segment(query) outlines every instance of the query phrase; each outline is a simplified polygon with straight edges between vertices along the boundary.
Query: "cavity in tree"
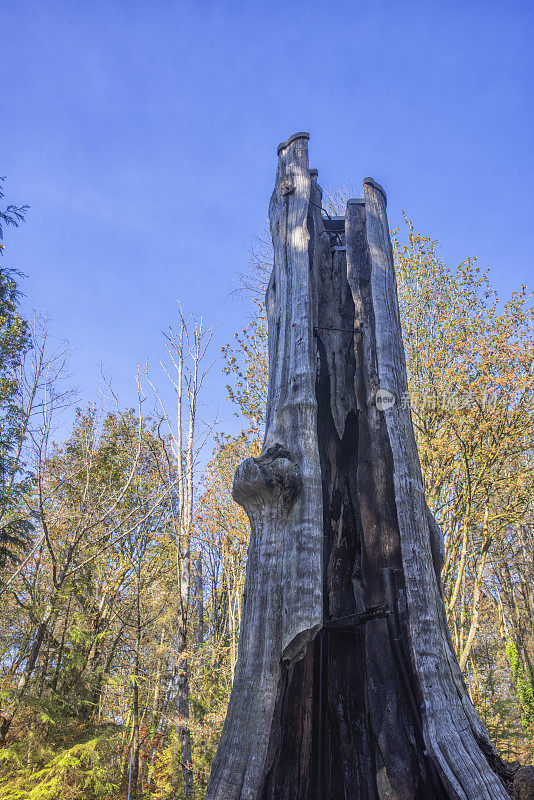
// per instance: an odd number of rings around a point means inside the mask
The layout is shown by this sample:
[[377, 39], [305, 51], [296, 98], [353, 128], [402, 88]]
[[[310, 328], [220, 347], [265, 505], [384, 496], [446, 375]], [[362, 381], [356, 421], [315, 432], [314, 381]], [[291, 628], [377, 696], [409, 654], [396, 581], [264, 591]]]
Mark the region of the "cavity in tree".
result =
[[207, 791], [207, 800], [442, 800], [505, 800], [513, 770], [499, 759], [469, 699], [448, 632], [440, 580], [443, 552], [442, 535], [426, 504], [409, 408], [399, 401], [408, 389], [384, 190], [370, 178], [364, 180], [364, 198], [348, 201], [345, 217], [323, 217], [317, 171], [308, 169], [308, 133], [297, 133], [279, 146], [277, 176], [269, 210], [275, 262], [266, 297], [269, 326], [269, 387], [265, 439], [261, 456], [245, 461], [236, 472], [233, 496], [249, 515], [251, 529], [237, 666], [229, 708]]

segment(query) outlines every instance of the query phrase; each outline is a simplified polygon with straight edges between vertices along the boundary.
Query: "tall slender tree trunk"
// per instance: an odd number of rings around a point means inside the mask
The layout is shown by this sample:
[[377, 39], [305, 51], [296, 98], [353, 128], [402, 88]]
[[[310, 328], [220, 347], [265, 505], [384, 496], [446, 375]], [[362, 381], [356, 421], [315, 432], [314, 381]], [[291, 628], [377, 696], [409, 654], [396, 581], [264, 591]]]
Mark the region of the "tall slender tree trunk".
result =
[[140, 736], [139, 713], [139, 689], [137, 673], [133, 678], [132, 721], [132, 737], [131, 746], [132, 750], [131, 761], [131, 776], [130, 780], [131, 786], [131, 800], [135, 800], [137, 797], [139, 770], [139, 754]]
[[152, 725], [154, 732], [156, 731], [160, 708], [160, 703], [161, 681], [164, 662], [165, 628], [162, 626], [160, 634], [158, 653], [154, 683], [154, 691], [152, 707]]
[[204, 609], [203, 586], [203, 566], [202, 553], [198, 552], [196, 560], [195, 591], [196, 619], [196, 642], [197, 648], [201, 647], [204, 641]]
[[132, 725], [131, 750], [130, 763], [130, 773], [129, 782], [131, 789], [130, 796], [131, 800], [135, 800], [138, 796], [140, 769], [140, 715], [139, 692], [140, 666], [141, 632], [141, 610], [140, 606], [141, 582], [141, 560], [139, 560], [137, 565], [136, 608], [136, 631], [135, 652], [133, 664], [133, 673], [131, 678], [132, 684], [132, 713], [131, 717]]
[[462, 670], [466, 667], [478, 629], [480, 613], [480, 606], [482, 598], [482, 591], [484, 572], [487, 556], [493, 540], [492, 534], [490, 534], [488, 522], [489, 512], [488, 506], [486, 505], [484, 516], [483, 531], [483, 542], [479, 558], [479, 563], [476, 572], [473, 589], [473, 594], [469, 629], [465, 643], [460, 653], [459, 663]]
[[20, 679], [15, 696], [5, 710], [0, 718], [0, 747], [4, 746], [8, 732], [20, 706], [28, 690], [31, 678], [42, 648], [54, 610], [53, 604], [49, 603], [36, 632], [23, 674]]
[[132, 722], [132, 709], [130, 708], [127, 717], [122, 744], [121, 772], [120, 783], [121, 790], [127, 789], [128, 785], [131, 766], [131, 752], [134, 729]]
[[189, 699], [188, 614], [190, 602], [191, 560], [190, 540], [191, 536], [192, 497], [190, 504], [187, 494], [181, 512], [182, 525], [180, 529], [178, 548], [179, 602], [177, 621], [177, 640], [176, 644], [177, 670], [177, 681], [176, 704], [177, 722], [176, 727], [180, 748], [180, 770], [182, 775], [183, 791], [186, 798], [192, 797], [194, 788], [192, 765], [192, 757], [191, 736], [189, 722]]
[[193, 795], [193, 779], [191, 738], [189, 722], [189, 660], [187, 656], [187, 622], [181, 615], [178, 624], [177, 647], [178, 670], [177, 685], [177, 714], [178, 718], [177, 729], [180, 746], [180, 765], [182, 776], [184, 795], [187, 799]]
[[301, 132], [280, 145], [277, 176], [269, 212], [274, 249], [274, 267], [266, 298], [269, 327], [269, 388], [265, 439], [262, 454], [239, 465], [234, 482], [234, 497], [248, 512], [251, 528], [238, 658], [229, 708], [207, 790], [207, 800], [495, 800], [505, 800], [512, 771], [498, 757], [470, 701], [448, 632], [440, 575], [444, 557], [443, 536], [427, 506], [409, 409], [401, 402], [408, 389], [384, 190], [370, 178], [364, 181], [364, 198], [348, 202], [345, 218], [323, 219], [317, 173], [308, 166], [308, 135]]

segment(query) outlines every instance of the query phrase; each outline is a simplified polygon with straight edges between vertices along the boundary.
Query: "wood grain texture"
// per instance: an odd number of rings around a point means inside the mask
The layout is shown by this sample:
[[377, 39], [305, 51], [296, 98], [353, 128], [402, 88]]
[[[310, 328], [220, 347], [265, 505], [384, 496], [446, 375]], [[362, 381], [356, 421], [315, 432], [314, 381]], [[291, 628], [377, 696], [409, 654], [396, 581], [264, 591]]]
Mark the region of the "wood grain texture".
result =
[[402, 406], [401, 397], [408, 388], [392, 252], [387, 221], [385, 197], [380, 189], [370, 181], [365, 183], [366, 234], [370, 260], [370, 286], [369, 303], [372, 310], [377, 378], [376, 388], [390, 392], [396, 400], [394, 405], [383, 412], [392, 458], [392, 473], [405, 588], [409, 647], [418, 699], [421, 709], [425, 743], [450, 797], [465, 800], [504, 800], [507, 794], [501, 781], [491, 768], [480, 745], [481, 739], [487, 752], [493, 750], [487, 735], [475, 714], [450, 645], [439, 582], [435, 568], [435, 554], [438, 549], [436, 526], [429, 526], [429, 514], [425, 500], [420, 466], [409, 409]]
[[235, 474], [233, 498], [245, 508], [251, 522], [251, 540], [249, 546], [238, 657], [230, 703], [218, 751], [212, 769], [207, 795], [210, 800], [253, 800], [264, 778], [273, 717], [284, 676], [292, 664], [301, 659], [322, 623], [322, 496], [317, 433], [317, 403], [315, 395], [316, 347], [314, 342], [310, 261], [309, 201], [312, 188], [308, 162], [307, 134], [296, 135], [280, 146], [276, 181], [269, 212], [274, 249], [274, 268], [266, 295], [269, 330], [269, 388], [265, 438], [261, 457], [244, 461]]
[[[300, 132], [279, 145], [277, 176], [269, 210], [275, 264], [266, 295], [269, 330], [269, 383], [265, 437], [261, 456], [244, 461], [236, 471], [233, 495], [248, 513], [251, 526], [238, 657], [229, 708], [206, 794], [210, 800], [506, 800], [514, 771], [498, 757], [470, 701], [452, 645], [445, 614], [440, 576], [444, 555], [443, 536], [426, 503], [410, 412], [400, 401], [408, 387], [385, 194], [373, 179], [364, 180], [364, 198], [347, 203], [344, 235], [333, 234], [333, 222], [321, 217], [322, 196], [315, 170], [308, 170], [308, 135]], [[394, 398], [390, 406], [377, 405], [377, 393]], [[350, 624], [331, 623], [349, 618]]]

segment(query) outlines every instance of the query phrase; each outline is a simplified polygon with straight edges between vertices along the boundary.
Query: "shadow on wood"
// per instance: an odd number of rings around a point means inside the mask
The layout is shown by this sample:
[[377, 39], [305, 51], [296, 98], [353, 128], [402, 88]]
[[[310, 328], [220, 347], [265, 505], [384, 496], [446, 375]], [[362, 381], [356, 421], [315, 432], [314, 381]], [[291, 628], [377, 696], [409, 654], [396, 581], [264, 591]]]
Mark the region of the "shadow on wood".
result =
[[345, 218], [323, 218], [316, 170], [308, 169], [308, 133], [297, 133], [279, 146], [277, 176], [269, 211], [275, 263], [266, 296], [269, 325], [269, 388], [265, 440], [261, 457], [244, 462], [236, 472], [233, 498], [246, 509], [251, 527], [238, 660], [228, 713], [207, 790], [207, 800], [504, 800], [510, 795], [513, 770], [497, 755], [469, 699], [448, 632], [440, 580], [443, 552], [442, 535], [426, 504], [409, 408], [402, 401], [408, 388], [384, 189], [369, 177], [364, 182], [364, 198], [348, 201]]

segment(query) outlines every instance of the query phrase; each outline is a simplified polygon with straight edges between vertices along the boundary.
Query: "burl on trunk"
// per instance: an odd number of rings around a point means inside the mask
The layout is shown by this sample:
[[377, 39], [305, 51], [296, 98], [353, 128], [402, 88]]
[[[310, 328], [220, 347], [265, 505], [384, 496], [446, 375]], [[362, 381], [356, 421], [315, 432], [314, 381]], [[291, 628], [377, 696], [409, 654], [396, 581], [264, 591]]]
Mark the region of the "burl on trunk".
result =
[[322, 217], [317, 172], [308, 165], [308, 133], [297, 133], [278, 147], [278, 171], [269, 210], [275, 262], [266, 297], [269, 326], [269, 388], [265, 440], [261, 456], [241, 463], [234, 480], [234, 499], [246, 509], [251, 525], [238, 659], [228, 712], [208, 786], [206, 800], [505, 800], [512, 770], [499, 759], [471, 703], [450, 641], [440, 584], [443, 549], [442, 535], [426, 503], [409, 408], [406, 403], [407, 379], [384, 190], [371, 179], [364, 180], [364, 198], [348, 202], [345, 218]]

